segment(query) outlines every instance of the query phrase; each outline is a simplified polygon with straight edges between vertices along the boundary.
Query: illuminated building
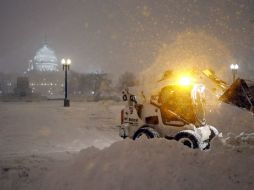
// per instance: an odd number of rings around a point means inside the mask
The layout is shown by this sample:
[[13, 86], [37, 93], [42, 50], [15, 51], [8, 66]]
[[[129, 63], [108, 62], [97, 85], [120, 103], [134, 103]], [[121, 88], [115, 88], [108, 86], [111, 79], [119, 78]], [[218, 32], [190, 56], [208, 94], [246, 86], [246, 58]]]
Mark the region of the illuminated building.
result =
[[30, 84], [30, 88], [32, 89], [32, 93], [48, 97], [60, 97], [63, 93], [63, 77], [62, 72], [59, 72], [61, 67], [60, 68], [60, 63], [54, 51], [48, 46], [47, 42], [45, 42], [42, 47], [38, 50], [33, 58], [29, 61], [29, 65], [25, 74], [29, 78]]
[[33, 70], [43, 72], [58, 72], [59, 70], [59, 65], [58, 60], [56, 56], [54, 51], [50, 48], [49, 48], [47, 43], [45, 42], [42, 48], [39, 49], [32, 60], [30, 60], [29, 66], [27, 70], [28, 72]]

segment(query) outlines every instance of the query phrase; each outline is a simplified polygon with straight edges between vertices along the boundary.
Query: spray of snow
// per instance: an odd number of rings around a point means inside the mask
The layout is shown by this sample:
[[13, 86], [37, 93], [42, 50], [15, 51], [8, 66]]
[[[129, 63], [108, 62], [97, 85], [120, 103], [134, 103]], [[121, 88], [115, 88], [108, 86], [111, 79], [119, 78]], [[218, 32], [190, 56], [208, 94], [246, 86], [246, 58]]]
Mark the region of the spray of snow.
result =
[[152, 82], [159, 80], [165, 71], [170, 70], [178, 70], [182, 71], [192, 69], [200, 70], [209, 68], [214, 70], [219, 76], [224, 76], [227, 80], [231, 74], [229, 69], [229, 65], [235, 62], [235, 60], [228, 49], [223, 42], [219, 39], [203, 31], [188, 30], [178, 34], [174, 42], [169, 44], [165, 43], [162, 46], [154, 63], [149, 67], [140, 75], [140, 79], [144, 85], [148, 85]]

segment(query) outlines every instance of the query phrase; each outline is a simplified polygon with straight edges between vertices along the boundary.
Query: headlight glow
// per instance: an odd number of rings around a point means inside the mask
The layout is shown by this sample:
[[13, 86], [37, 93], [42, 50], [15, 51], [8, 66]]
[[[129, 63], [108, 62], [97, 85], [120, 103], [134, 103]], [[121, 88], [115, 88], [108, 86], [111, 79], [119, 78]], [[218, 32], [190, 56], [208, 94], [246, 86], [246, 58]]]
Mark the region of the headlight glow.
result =
[[192, 80], [190, 77], [186, 76], [182, 76], [181, 79], [180, 77], [178, 81], [179, 85], [183, 86], [187, 86], [191, 84]]

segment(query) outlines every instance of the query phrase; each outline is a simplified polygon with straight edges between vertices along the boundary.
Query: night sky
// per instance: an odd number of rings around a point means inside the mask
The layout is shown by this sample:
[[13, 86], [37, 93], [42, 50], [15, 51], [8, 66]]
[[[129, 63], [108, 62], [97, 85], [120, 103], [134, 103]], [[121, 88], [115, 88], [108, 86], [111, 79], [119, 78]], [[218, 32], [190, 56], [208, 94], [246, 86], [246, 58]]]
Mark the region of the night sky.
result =
[[[250, 78], [254, 72], [254, 0], [169, 0], [71, 0], [0, 0], [0, 72], [22, 72], [27, 68], [28, 60], [34, 56], [37, 49], [41, 47], [46, 34], [50, 48], [54, 49], [58, 57], [71, 57], [73, 61], [72, 69], [81, 72], [88, 72], [98, 70], [117, 74], [126, 71], [140, 72], [155, 63], [163, 47], [173, 44], [178, 37], [190, 30], [194, 35], [201, 32], [214, 38], [226, 47], [232, 56], [241, 66], [241, 72]], [[230, 64], [228, 63], [214, 63], [218, 64]]]

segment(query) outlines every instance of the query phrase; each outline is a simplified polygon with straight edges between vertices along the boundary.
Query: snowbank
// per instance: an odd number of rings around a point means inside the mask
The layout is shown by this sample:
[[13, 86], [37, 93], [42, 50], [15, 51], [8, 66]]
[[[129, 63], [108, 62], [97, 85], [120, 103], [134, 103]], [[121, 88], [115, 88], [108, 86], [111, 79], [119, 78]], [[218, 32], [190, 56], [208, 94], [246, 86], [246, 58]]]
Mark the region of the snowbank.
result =
[[115, 143], [111, 146], [102, 150], [93, 147], [84, 150], [67, 165], [50, 173], [40, 184], [40, 189], [55, 190], [79, 190], [87, 189], [91, 190], [96, 189], [112, 190], [117, 189], [125, 190], [136, 189], [142, 190], [169, 189], [193, 189], [197, 190], [210, 189], [254, 189], [254, 183], [253, 179], [254, 173], [254, 168], [253, 164], [254, 158], [254, 146], [245, 147], [239, 146], [232, 148], [223, 145], [223, 142], [216, 140], [213, 145], [213, 149], [208, 152], [195, 151], [187, 148], [176, 142], [162, 139], [156, 139], [154, 140], [145, 140], [135, 141], [127, 140]]
[[236, 136], [235, 136], [231, 133], [229, 133], [228, 137], [227, 137], [222, 140], [225, 145], [233, 147], [240, 146], [244, 146], [248, 147], [250, 146], [254, 146], [254, 133], [250, 133], [250, 134], [242, 132], [242, 133]]

